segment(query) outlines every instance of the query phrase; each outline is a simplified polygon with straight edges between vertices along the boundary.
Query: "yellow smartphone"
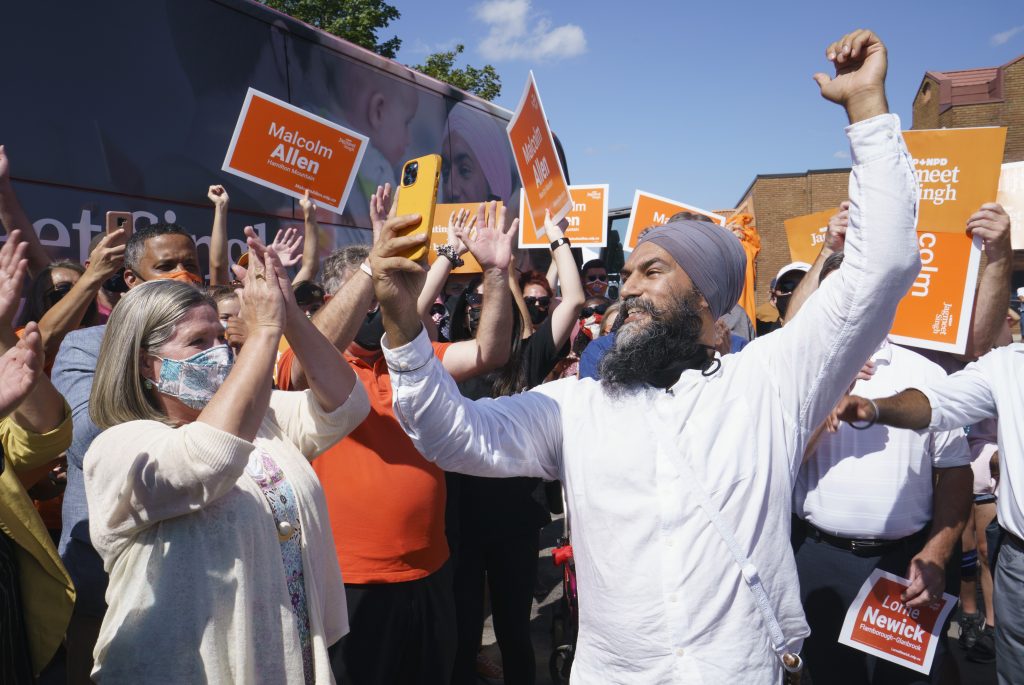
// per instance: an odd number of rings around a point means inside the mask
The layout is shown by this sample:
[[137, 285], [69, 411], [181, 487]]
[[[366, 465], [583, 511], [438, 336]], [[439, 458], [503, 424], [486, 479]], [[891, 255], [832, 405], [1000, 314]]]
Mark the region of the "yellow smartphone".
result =
[[[421, 219], [420, 223], [406, 230], [401, 235], [412, 235], [423, 234], [429, 236], [433, 226], [438, 187], [442, 160], [438, 154], [430, 154], [406, 162], [402, 170], [400, 188], [397, 199], [397, 215], [419, 214]], [[429, 240], [422, 245], [408, 252], [404, 256], [414, 261], [421, 261], [425, 259], [430, 244]]]

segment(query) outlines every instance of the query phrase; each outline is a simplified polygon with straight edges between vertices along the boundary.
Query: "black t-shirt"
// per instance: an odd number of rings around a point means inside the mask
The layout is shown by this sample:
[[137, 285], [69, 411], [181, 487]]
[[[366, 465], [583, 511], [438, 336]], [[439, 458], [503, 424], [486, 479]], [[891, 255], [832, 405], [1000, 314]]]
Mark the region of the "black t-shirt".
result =
[[[448, 525], [449, 535], [512, 535], [532, 533], [551, 521], [550, 515], [535, 493], [542, 480], [538, 478], [487, 478], [448, 473], [447, 477], [450, 505], [447, 511], [458, 518], [458, 525]], [[560, 349], [556, 349], [552, 331], [552, 317], [549, 316], [529, 339], [524, 341], [520, 351], [527, 388], [532, 388], [541, 383], [570, 349], [568, 342]], [[472, 400], [491, 397], [494, 375], [488, 374], [458, 384], [462, 394]]]

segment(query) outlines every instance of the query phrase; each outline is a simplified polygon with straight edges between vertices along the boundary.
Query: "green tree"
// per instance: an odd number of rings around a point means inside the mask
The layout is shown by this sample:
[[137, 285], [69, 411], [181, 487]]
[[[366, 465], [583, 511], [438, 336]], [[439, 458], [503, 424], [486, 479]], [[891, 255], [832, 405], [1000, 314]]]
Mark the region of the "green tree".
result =
[[501, 94], [501, 80], [495, 68], [489, 64], [479, 68], [468, 65], [464, 68], [454, 68], [456, 59], [464, 50], [464, 45], [460, 44], [451, 51], [434, 53], [428, 56], [423, 64], [411, 67], [459, 89], [469, 91], [486, 100], [493, 100]]
[[373, 51], [387, 58], [395, 58], [402, 41], [396, 36], [378, 43], [378, 33], [400, 17], [399, 9], [381, 0], [261, 0], [265, 4], [320, 29]]

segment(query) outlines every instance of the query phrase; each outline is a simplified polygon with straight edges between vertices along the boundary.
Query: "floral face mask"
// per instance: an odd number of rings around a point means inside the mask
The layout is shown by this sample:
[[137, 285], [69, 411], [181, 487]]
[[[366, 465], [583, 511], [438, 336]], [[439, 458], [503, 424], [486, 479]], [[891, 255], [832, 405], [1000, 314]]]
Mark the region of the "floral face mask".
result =
[[182, 360], [176, 360], [159, 357], [162, 362], [159, 378], [155, 387], [163, 394], [175, 397], [193, 409], [201, 409], [205, 407], [226, 379], [233, 367], [234, 357], [231, 348], [224, 343], [198, 353]]

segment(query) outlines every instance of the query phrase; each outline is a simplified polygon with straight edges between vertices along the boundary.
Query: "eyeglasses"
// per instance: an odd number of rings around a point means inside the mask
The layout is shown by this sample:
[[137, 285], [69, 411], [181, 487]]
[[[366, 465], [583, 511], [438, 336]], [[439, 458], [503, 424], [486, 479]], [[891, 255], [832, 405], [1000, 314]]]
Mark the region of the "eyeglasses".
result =
[[475, 292], [471, 292], [466, 294], [466, 303], [470, 306], [481, 306], [483, 301], [483, 294]]
[[587, 277], [587, 282], [594, 282], [596, 281], [607, 282], [608, 278], [607, 274], [589, 274]]
[[548, 296], [542, 296], [538, 297], [532, 296], [525, 296], [524, 299], [527, 305], [534, 304], [542, 307], [546, 307], [550, 304], [551, 298]]
[[604, 315], [609, 307], [610, 303], [603, 303], [596, 306], [590, 306], [582, 308], [580, 315], [580, 319], [585, 319], [595, 314]]

